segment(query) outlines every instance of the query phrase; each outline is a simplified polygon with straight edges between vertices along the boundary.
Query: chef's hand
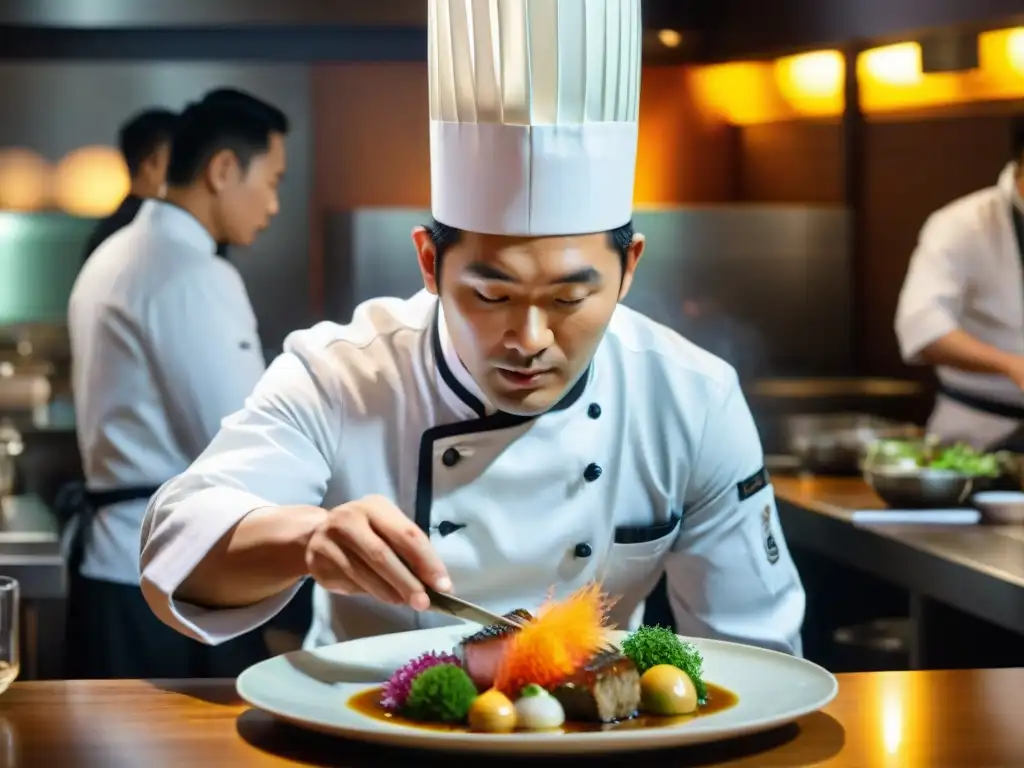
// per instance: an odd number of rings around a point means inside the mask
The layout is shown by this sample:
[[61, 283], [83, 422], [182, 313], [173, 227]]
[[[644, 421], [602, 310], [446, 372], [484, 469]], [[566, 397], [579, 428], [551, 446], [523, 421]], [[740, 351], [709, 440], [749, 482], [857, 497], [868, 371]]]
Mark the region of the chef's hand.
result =
[[452, 586], [445, 567], [422, 530], [389, 500], [380, 496], [369, 496], [332, 509], [314, 532], [306, 548], [306, 564], [313, 579], [329, 591], [348, 595], [368, 594], [386, 603], [398, 605], [406, 604], [417, 610], [426, 610], [430, 603], [423, 586], [425, 582], [440, 591], [449, 592]]

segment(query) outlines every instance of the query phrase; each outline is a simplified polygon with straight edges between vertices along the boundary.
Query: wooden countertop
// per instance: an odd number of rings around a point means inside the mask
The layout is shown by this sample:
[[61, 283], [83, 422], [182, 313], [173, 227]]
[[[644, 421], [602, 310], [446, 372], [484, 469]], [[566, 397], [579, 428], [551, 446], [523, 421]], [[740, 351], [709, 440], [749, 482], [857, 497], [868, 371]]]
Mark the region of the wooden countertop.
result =
[[[15, 683], [0, 699], [0, 767], [33, 768], [51, 765], [66, 768], [137, 768], [143, 766], [246, 766], [250, 768], [291, 765], [347, 766], [412, 765], [426, 757], [421, 753], [398, 752], [313, 734], [278, 723], [242, 704], [235, 694], [233, 681], [75, 681]], [[839, 696], [829, 707], [780, 730], [732, 742], [644, 756], [645, 766], [860, 766], [950, 768], [1024, 765], [1024, 731], [1019, 724], [1017, 696], [1024, 683], [1024, 669], [873, 673], [840, 676]], [[445, 764], [479, 764], [480, 759], [444, 757]], [[622, 762], [613, 756], [605, 760], [588, 759], [586, 764]]]
[[772, 474], [771, 480], [777, 498], [812, 511], [849, 521], [851, 511], [859, 509], [877, 509], [884, 508], [885, 504], [860, 477], [822, 477], [806, 475], [780, 475]]

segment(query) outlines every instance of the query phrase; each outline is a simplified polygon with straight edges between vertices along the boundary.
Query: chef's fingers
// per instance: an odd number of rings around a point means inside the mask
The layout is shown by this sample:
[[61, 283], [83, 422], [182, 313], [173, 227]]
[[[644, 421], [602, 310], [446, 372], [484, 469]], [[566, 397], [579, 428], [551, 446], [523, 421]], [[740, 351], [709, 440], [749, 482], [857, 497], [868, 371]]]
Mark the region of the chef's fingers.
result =
[[430, 604], [422, 584], [392, 549], [390, 545], [375, 532], [370, 523], [371, 510], [358, 503], [349, 506], [344, 514], [339, 514], [336, 525], [331, 527], [332, 537], [347, 554], [356, 556], [399, 594], [403, 600], [416, 610], [426, 610]]
[[451, 592], [453, 587], [445, 566], [431, 544], [428, 536], [412, 521], [403, 513], [386, 500], [378, 500], [377, 496], [366, 500], [373, 505], [374, 512], [370, 519], [371, 524], [378, 534], [387, 541], [390, 546], [420, 580], [441, 592]]
[[349, 560], [335, 543], [325, 536], [319, 536], [311, 541], [306, 553], [306, 564], [310, 574], [316, 582], [329, 591], [344, 594], [359, 594], [363, 590], [347, 574], [350, 569]]
[[353, 576], [366, 592], [381, 601], [393, 605], [405, 605], [408, 601], [400, 594], [367, 564], [362, 561], [357, 555], [353, 554], [350, 558]]
[[325, 537], [318, 544], [313, 560], [310, 564], [310, 571], [316, 581], [330, 591], [345, 594], [368, 594], [388, 604], [401, 605], [405, 602], [399, 594], [356, 557], [348, 557], [334, 541]]

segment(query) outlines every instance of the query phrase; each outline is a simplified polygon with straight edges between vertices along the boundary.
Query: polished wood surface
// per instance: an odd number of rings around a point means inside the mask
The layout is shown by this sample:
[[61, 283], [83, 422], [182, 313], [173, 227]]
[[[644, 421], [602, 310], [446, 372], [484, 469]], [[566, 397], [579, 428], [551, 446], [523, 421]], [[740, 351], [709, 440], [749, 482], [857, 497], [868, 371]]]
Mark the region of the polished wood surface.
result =
[[860, 477], [819, 477], [808, 475], [780, 475], [772, 474], [771, 480], [777, 498], [808, 510], [850, 522], [852, 511], [860, 509], [883, 509], [886, 505]]
[[[0, 698], [0, 766], [7, 768], [37, 768], [50, 765], [65, 768], [151, 768], [218, 765], [257, 768], [288, 765], [355, 766], [419, 764], [426, 755], [357, 744], [289, 727], [245, 706], [235, 695], [233, 681], [72, 681], [17, 683]], [[1024, 728], [1020, 727], [1017, 699], [1024, 682], [1024, 669], [873, 673], [840, 676], [840, 693], [830, 706], [787, 727], [737, 741], [645, 755], [645, 765], [774, 767], [789, 766], [858, 766], [862, 768], [951, 768], [1024, 765]], [[622, 756], [587, 760], [587, 764], [621, 762]], [[469, 764], [474, 759], [450, 757], [444, 763]]]
[[920, 382], [892, 379], [868, 378], [844, 379], [763, 379], [753, 382], [749, 391], [753, 396], [768, 397], [811, 399], [815, 398], [845, 396], [891, 397], [904, 397], [920, 394], [925, 390]]

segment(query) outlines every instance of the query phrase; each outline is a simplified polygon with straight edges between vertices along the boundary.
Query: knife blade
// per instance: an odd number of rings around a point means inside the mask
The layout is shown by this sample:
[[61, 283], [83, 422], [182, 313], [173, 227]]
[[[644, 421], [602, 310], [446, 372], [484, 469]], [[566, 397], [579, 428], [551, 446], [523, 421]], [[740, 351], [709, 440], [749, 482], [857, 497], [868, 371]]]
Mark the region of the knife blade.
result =
[[425, 590], [431, 604], [431, 608], [462, 620], [477, 623], [485, 626], [495, 624], [517, 629], [521, 628], [520, 624], [504, 616], [489, 611], [481, 607], [448, 594], [439, 592], [425, 585]]

